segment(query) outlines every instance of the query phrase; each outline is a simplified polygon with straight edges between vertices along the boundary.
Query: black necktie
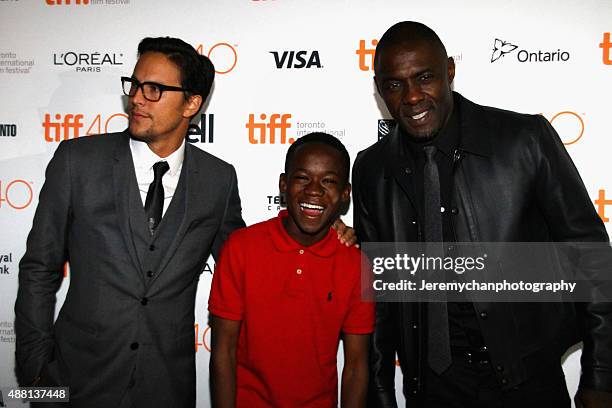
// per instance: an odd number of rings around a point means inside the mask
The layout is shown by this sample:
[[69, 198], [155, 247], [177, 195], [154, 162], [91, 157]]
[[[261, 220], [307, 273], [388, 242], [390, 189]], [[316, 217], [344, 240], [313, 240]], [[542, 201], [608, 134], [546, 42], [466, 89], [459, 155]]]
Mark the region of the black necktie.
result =
[[[437, 150], [435, 146], [424, 146], [425, 157], [424, 176], [424, 209], [425, 237], [426, 241], [442, 245], [443, 237], [441, 210], [440, 183], [438, 167], [434, 157]], [[428, 338], [427, 342], [428, 352], [428, 363], [433, 371], [440, 374], [450, 366], [451, 360], [447, 303], [443, 302], [427, 302], [427, 312]], [[441, 247], [439, 251], [433, 251], [435, 256], [442, 255]], [[444, 271], [437, 271], [438, 274]]]
[[147, 224], [152, 235], [162, 218], [164, 199], [164, 190], [162, 180], [164, 174], [169, 170], [169, 166], [167, 162], [163, 161], [162, 162], [158, 162], [153, 165], [154, 179], [150, 185], [147, 194], [145, 204], [145, 211], [147, 218]]

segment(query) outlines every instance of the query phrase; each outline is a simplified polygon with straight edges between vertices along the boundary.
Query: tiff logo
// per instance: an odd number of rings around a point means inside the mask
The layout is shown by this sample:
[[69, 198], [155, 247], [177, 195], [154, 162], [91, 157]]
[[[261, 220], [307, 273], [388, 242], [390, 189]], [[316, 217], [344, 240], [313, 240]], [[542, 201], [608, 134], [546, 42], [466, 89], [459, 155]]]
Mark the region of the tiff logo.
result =
[[70, 137], [70, 130], [72, 129], [73, 138], [78, 138], [80, 133], [79, 130], [84, 127], [82, 120], [84, 116], [80, 114], [75, 115], [69, 114], [64, 115], [63, 120], [61, 114], [55, 114], [55, 122], [51, 122], [51, 114], [45, 114], [45, 119], [42, 125], [44, 129], [44, 137], [46, 142], [58, 142], [62, 140], [68, 140]]
[[605, 212], [606, 206], [611, 205], [612, 205], [612, 199], [606, 199], [605, 194], [605, 190], [600, 188], [598, 198], [595, 202], [597, 209], [598, 214], [604, 223], [605, 222], [609, 222], [610, 220], [609, 218], [605, 216]]
[[[71, 0], [46, 0], [46, 4], [51, 5], [63, 5], [61, 4], [69, 5], [73, 3]], [[73, 4], [80, 5], [85, 5], [89, 4], [89, 0], [75, 0]]]
[[[259, 117], [264, 122], [255, 122], [255, 114], [249, 114], [249, 122], [244, 126], [248, 129], [249, 135], [249, 142], [252, 144], [273, 144], [277, 143], [277, 130], [280, 130], [280, 144], [292, 143], [296, 140], [292, 138], [287, 138], [287, 129], [291, 127], [291, 123], [287, 122], [291, 118], [291, 114], [279, 114], [275, 113], [270, 116], [269, 120], [266, 124], [267, 115], [262, 113]], [[267, 137], [266, 136], [267, 130], [269, 131]]]
[[374, 48], [366, 48], [366, 44], [365, 40], [359, 40], [359, 48], [354, 52], [358, 55], [359, 67], [360, 71], [366, 71], [373, 70], [374, 66], [375, 48], [378, 43], [378, 40], [375, 39], [371, 41], [371, 44]]
[[3, 188], [3, 180], [0, 180], [0, 210], [5, 202], [9, 207], [15, 210], [22, 210], [28, 207], [32, 202], [34, 194], [32, 183], [21, 179], [12, 180], [7, 183], [5, 183]]
[[612, 44], [609, 31], [603, 34], [603, 39], [599, 46], [603, 51], [602, 60], [603, 58], [603, 64], [608, 65], [612, 65], [611, 53], [610, 51], [612, 47]]
[[194, 124], [189, 125], [186, 138], [189, 143], [214, 143], [214, 114], [201, 114], [200, 125]]

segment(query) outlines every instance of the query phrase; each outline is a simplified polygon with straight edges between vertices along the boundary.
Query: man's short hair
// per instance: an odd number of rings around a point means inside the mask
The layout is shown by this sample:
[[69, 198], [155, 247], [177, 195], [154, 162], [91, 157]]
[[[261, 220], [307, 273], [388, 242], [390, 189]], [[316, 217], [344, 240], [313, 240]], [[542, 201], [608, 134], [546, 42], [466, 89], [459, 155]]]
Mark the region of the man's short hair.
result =
[[155, 38], [147, 37], [142, 40], [138, 47], [138, 55], [140, 56], [147, 52], [157, 52], [165, 54], [179, 69], [181, 76], [181, 86], [189, 91], [188, 94], [200, 95], [204, 103], [209, 94], [214, 80], [215, 72], [214, 66], [208, 57], [198, 54], [196, 50], [190, 45], [181, 39], [168, 37], [159, 37]]
[[383, 50], [402, 44], [423, 42], [429, 44], [443, 52], [445, 56], [447, 55], [446, 48], [436, 33], [430, 28], [422, 23], [411, 21], [403, 21], [395, 24], [386, 31], [380, 39], [376, 47], [374, 66], [375, 73], [377, 71], [379, 62], [378, 56], [381, 55]]
[[324, 144], [331, 147], [339, 152], [342, 160], [342, 169], [345, 173], [341, 176], [345, 178], [343, 181], [347, 183], [350, 171], [350, 156], [346, 148], [340, 140], [329, 134], [321, 132], [313, 132], [298, 138], [289, 148], [286, 155], [285, 164], [285, 173], [287, 173], [290, 165], [298, 149], [303, 146], [315, 143]]

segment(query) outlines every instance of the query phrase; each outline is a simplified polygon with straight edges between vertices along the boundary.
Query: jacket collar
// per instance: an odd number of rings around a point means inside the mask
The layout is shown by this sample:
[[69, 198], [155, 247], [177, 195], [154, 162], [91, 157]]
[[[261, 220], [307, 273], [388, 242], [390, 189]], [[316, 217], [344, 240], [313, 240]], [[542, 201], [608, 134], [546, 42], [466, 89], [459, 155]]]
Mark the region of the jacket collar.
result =
[[[137, 182], [129, 144], [130, 136], [126, 129], [118, 139], [114, 151], [113, 176], [113, 187], [115, 203], [115, 207], [118, 214], [119, 225], [128, 251], [134, 265], [142, 272], [141, 265], [131, 235], [130, 220], [130, 193], [136, 194]], [[141, 272], [140, 274], [144, 284], [144, 279]]]
[[385, 152], [384, 157], [388, 157], [390, 159], [385, 161], [384, 168], [384, 177], [387, 178], [396, 174], [411, 174], [414, 169], [414, 161], [411, 154], [408, 152], [401, 139], [402, 135], [397, 124], [384, 139], [380, 141]]
[[491, 134], [490, 126], [485, 120], [485, 112], [483, 107], [468, 100], [457, 92], [453, 92], [455, 104], [460, 105], [460, 121], [461, 131], [460, 150], [474, 154], [488, 157], [492, 155]]

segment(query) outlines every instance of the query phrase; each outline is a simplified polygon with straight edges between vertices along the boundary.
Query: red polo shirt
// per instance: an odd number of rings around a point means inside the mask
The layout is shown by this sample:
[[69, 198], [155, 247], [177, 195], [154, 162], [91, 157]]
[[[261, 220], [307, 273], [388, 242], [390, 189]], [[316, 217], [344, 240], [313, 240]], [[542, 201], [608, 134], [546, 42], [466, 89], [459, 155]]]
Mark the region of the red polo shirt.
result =
[[262, 407], [336, 407], [338, 399], [337, 368], [336, 357], [341, 333], [356, 334], [372, 333], [374, 326], [374, 303], [361, 302], [361, 286], [360, 282], [361, 252], [354, 247], [348, 248], [339, 242], [335, 231], [331, 229], [322, 241], [308, 247], [301, 246], [288, 235], [280, 220], [288, 215], [286, 211], [281, 211], [278, 217], [234, 232], [225, 243], [214, 275], [209, 302], [209, 312], [222, 318], [242, 321], [237, 350], [237, 407], [257, 408]]

